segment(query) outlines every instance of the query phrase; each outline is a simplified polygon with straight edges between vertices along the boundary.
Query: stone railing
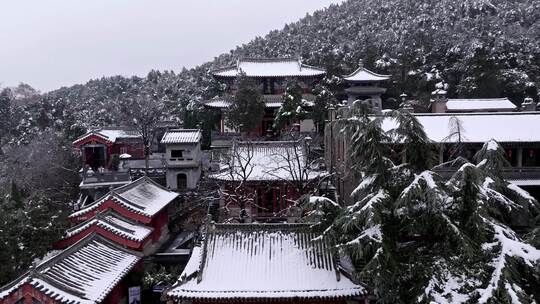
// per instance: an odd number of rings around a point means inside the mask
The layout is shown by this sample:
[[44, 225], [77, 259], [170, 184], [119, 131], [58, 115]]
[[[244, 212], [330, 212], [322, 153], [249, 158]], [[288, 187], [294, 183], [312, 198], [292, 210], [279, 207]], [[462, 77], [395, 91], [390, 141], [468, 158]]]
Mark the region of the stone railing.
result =
[[91, 172], [85, 171], [80, 173], [82, 181], [82, 185], [91, 187], [92, 186], [103, 185], [103, 186], [116, 184], [127, 183], [132, 180], [129, 172], [110, 171], [100, 172], [95, 172], [89, 171]]

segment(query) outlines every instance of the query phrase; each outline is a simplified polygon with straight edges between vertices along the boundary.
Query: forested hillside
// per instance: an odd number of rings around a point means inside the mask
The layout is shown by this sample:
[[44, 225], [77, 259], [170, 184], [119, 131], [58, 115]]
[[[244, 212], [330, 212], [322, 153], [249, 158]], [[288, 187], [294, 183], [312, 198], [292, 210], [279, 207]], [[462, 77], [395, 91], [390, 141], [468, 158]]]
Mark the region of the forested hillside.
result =
[[[425, 100], [437, 81], [448, 83], [450, 96], [475, 97], [509, 96], [517, 104], [528, 94], [536, 98], [536, 89], [540, 84], [540, 2], [532, 0], [425, 0], [421, 1], [411, 0], [350, 0], [315, 13], [252, 41], [195, 68], [177, 73], [152, 71], [144, 78], [109, 77], [90, 81], [86, 84], [63, 88], [43, 95], [41, 99], [13, 117], [18, 140], [40, 129], [53, 127], [74, 136], [91, 126], [122, 123], [118, 112], [127, 96], [150, 90], [155, 96], [164, 99], [172, 116], [180, 121], [186, 120], [186, 110], [195, 109], [198, 101], [215, 96], [217, 87], [208, 72], [213, 68], [231, 64], [239, 57], [299, 56], [308, 64], [326, 67], [331, 75], [341, 75], [355, 69], [360, 61], [379, 72], [393, 74], [393, 84], [388, 94], [396, 96], [404, 92]], [[195, 124], [196, 120], [187, 122], [188, 127]]]

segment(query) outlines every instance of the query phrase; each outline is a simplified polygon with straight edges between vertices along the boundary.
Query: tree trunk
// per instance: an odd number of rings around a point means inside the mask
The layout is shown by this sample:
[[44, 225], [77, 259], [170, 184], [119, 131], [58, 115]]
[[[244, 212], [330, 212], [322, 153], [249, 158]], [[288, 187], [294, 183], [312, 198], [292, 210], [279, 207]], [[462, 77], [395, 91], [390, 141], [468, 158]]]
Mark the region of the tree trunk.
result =
[[147, 145], [145, 145], [145, 152], [144, 150], [145, 158], [145, 176], [148, 176], [149, 166], [149, 146]]

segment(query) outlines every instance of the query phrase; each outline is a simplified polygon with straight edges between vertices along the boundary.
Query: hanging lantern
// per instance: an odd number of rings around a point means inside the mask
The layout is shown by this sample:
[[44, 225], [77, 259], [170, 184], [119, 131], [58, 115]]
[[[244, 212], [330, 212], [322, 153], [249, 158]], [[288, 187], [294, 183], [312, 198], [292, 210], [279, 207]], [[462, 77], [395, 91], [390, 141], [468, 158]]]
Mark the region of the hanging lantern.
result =
[[532, 158], [534, 157], [534, 149], [529, 149], [529, 157]]
[[512, 157], [513, 150], [509, 149], [508, 151], [507, 149], [507, 155], [510, 157]]

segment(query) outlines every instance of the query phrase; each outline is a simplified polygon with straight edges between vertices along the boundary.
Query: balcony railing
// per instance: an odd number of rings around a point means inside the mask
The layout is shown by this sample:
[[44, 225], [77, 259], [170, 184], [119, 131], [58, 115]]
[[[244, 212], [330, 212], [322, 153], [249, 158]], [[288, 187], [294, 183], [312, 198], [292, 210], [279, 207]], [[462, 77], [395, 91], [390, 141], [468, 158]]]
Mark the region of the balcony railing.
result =
[[[503, 177], [507, 180], [529, 180], [540, 179], [540, 167], [513, 167], [509, 168], [505, 168], [503, 171]], [[444, 178], [449, 178], [456, 172], [457, 168], [439, 168], [434, 171], [439, 174]]]

